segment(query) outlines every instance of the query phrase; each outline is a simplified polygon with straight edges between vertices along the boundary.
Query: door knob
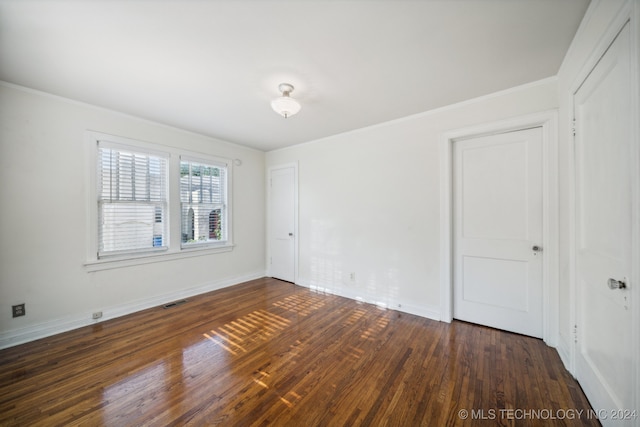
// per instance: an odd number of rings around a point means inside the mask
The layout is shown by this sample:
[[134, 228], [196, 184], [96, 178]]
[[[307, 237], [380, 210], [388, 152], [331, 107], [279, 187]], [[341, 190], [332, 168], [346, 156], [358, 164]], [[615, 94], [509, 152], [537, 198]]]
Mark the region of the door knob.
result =
[[532, 248], [533, 251], [536, 252], [541, 252], [542, 250], [542, 248], [540, 246], [534, 245]]
[[626, 287], [626, 283], [624, 280], [620, 281], [609, 277], [608, 282], [608, 287], [613, 290], [618, 289], [625, 289]]
[[293, 235], [293, 233], [288, 233], [288, 234], [291, 238]]

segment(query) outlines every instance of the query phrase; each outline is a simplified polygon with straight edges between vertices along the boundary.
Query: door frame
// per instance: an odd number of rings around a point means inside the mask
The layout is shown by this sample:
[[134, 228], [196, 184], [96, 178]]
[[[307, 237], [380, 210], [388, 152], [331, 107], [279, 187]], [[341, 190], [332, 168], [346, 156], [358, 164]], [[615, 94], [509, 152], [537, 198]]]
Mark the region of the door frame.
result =
[[[575, 77], [567, 100], [571, 109], [572, 119], [575, 119], [575, 95], [628, 21], [631, 31], [631, 54], [632, 116], [637, 118], [640, 113], [640, 55], [638, 51], [640, 47], [640, 2], [627, 0], [621, 6], [616, 16], [611, 21]], [[632, 201], [631, 224], [632, 228], [631, 247], [631, 277], [629, 278], [632, 306], [632, 351], [635, 359], [634, 372], [629, 373], [634, 383], [633, 389], [635, 394], [632, 399], [636, 406], [630, 409], [640, 409], [640, 225], [640, 171], [636, 168], [631, 168], [631, 193]], [[568, 139], [571, 143], [568, 155], [569, 178], [569, 268], [570, 322], [574, 339], [570, 342], [567, 368], [572, 375], [576, 375], [576, 363], [578, 349], [577, 334], [577, 314], [579, 309], [577, 271], [578, 236], [577, 229], [577, 186], [576, 173], [577, 169], [576, 142], [574, 135], [570, 135]], [[637, 119], [632, 129], [631, 154], [640, 164], [640, 120]]]
[[440, 191], [440, 320], [448, 323], [453, 320], [453, 226], [454, 222], [453, 202], [454, 198], [453, 173], [453, 144], [459, 140], [485, 136], [536, 127], [542, 127], [542, 172], [543, 216], [542, 245], [544, 249], [542, 253], [543, 261], [542, 283], [543, 299], [543, 340], [549, 345], [555, 347], [557, 343], [559, 297], [558, 292], [558, 267], [557, 263], [558, 239], [558, 167], [557, 140], [557, 128], [558, 114], [556, 110], [542, 112], [450, 131], [441, 135], [439, 143]]
[[271, 230], [270, 205], [272, 196], [271, 178], [273, 171], [281, 169], [293, 168], [294, 172], [294, 231], [294, 284], [298, 284], [298, 258], [299, 236], [298, 215], [299, 211], [298, 192], [298, 161], [268, 167], [266, 179], [267, 194], [265, 210], [266, 212], [266, 257], [265, 261], [266, 265], [266, 275], [271, 278], [271, 265], [270, 261], [271, 257]]

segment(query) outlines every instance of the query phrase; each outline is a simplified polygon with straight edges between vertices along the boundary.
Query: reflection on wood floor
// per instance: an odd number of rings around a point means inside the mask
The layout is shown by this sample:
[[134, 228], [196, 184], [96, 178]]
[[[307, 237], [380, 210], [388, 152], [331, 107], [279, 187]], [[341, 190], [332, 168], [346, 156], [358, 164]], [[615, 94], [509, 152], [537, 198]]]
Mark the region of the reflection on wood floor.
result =
[[79, 425], [136, 426], [141, 425], [306, 426], [583, 425], [600, 425], [588, 412], [590, 408], [579, 386], [564, 369], [556, 352], [539, 340], [462, 322], [442, 323], [330, 295], [319, 294], [292, 284], [264, 278], [192, 298], [187, 303], [168, 309], [156, 308], [0, 351], [0, 425], [34, 426]]

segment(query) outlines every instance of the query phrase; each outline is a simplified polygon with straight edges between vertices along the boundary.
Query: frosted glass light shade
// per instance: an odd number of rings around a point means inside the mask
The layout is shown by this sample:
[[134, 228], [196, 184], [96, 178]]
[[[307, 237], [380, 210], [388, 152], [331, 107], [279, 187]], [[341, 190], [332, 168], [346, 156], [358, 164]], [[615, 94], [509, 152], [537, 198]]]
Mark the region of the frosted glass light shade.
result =
[[271, 105], [274, 111], [286, 118], [287, 118], [296, 114], [301, 110], [301, 106], [298, 101], [288, 96], [281, 96], [271, 101]]

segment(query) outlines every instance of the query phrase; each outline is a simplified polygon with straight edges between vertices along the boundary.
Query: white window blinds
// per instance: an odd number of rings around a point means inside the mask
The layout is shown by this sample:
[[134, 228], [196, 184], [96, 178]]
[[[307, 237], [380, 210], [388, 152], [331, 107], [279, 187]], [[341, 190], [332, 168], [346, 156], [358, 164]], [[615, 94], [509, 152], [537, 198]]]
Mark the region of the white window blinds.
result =
[[167, 248], [168, 230], [167, 211], [168, 207], [167, 174], [168, 154], [146, 152], [142, 149], [126, 147], [99, 141], [98, 146], [98, 227], [99, 239], [98, 257], [126, 253], [162, 250]]
[[226, 242], [227, 238], [227, 168], [226, 164], [187, 159], [183, 157], [180, 163], [181, 230], [181, 242], [183, 247]]

